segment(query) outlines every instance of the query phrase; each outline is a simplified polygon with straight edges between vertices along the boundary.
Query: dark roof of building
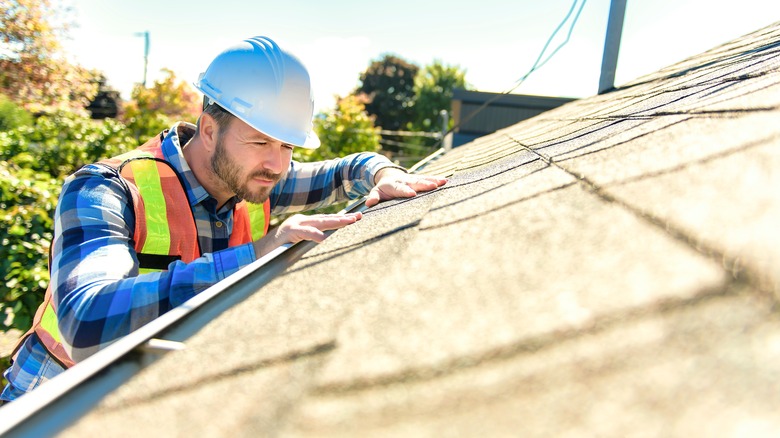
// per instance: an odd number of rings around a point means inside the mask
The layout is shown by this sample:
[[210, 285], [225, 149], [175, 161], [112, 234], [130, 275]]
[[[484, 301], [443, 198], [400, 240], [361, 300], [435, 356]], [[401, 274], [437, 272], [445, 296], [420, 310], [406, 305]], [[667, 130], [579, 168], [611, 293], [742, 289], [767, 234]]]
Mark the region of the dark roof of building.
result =
[[453, 146], [460, 146], [484, 135], [489, 134], [540, 114], [574, 100], [576, 100], [572, 98], [491, 93], [459, 89], [453, 91], [451, 114], [457, 127], [453, 134]]
[[780, 28], [779, 23], [622, 86], [614, 92], [575, 101], [446, 153], [424, 170], [450, 177], [446, 187], [413, 199], [388, 202], [368, 210], [361, 222], [339, 231], [268, 284], [258, 282], [255, 294], [217, 317], [186, 342], [185, 350], [168, 354], [129, 380], [64, 432], [64, 436], [128, 435], [227, 436], [763, 436], [780, 431], [780, 322], [776, 312], [780, 290]]

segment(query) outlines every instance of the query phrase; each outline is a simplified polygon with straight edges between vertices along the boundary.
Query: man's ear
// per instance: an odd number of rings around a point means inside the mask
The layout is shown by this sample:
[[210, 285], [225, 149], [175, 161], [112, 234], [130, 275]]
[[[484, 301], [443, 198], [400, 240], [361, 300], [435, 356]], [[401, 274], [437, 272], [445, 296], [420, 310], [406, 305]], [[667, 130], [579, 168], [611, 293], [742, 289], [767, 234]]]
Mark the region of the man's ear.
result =
[[210, 151], [214, 150], [219, 133], [219, 127], [214, 118], [209, 113], [202, 113], [199, 125], [199, 136], [205, 148]]

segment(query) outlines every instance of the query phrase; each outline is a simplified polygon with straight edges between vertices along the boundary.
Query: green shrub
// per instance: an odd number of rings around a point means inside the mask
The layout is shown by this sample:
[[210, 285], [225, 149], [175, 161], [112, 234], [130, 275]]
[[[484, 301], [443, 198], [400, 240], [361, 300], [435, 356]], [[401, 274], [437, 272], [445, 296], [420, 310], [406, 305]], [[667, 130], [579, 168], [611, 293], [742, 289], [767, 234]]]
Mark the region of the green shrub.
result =
[[32, 118], [31, 114], [11, 101], [4, 95], [0, 94], [0, 132], [7, 131], [22, 126], [30, 125], [32, 122]]
[[124, 121], [126, 125], [128, 135], [134, 139], [136, 146], [140, 146], [153, 137], [160, 134], [162, 131], [171, 127], [175, 121], [163, 114], [145, 112], [136, 114], [130, 117], [125, 117]]
[[113, 119], [97, 121], [63, 112], [38, 117], [33, 125], [20, 127], [0, 134], [0, 159], [15, 163], [21, 168], [31, 169], [38, 172], [44, 172], [55, 178], [63, 178], [84, 165], [94, 162], [100, 159], [113, 156], [136, 147], [136, 142], [128, 133], [126, 127], [121, 123]]
[[323, 144], [317, 149], [311, 150], [296, 148], [294, 152], [294, 159], [301, 161], [312, 161], [325, 160], [365, 151], [376, 152], [380, 151], [380, 142], [379, 130], [375, 127], [372, 119], [367, 114], [364, 106], [355, 96], [351, 95], [337, 100], [335, 108], [317, 116], [313, 121], [314, 129]]
[[49, 280], [48, 265], [49, 248], [52, 237], [54, 212], [64, 178], [82, 166], [106, 157], [114, 156], [136, 147], [136, 143], [124, 125], [114, 120], [97, 121], [63, 112], [39, 117], [34, 124], [0, 133], [0, 321], [0, 330], [15, 328], [25, 330], [29, 328], [36, 309], [41, 302]]
[[61, 183], [47, 174], [20, 168], [14, 164], [0, 161], [0, 231], [0, 299], [0, 314], [3, 320], [0, 326], [4, 330], [15, 328], [26, 330], [30, 325], [36, 309], [42, 300], [44, 292], [49, 280], [47, 261], [50, 242], [52, 238], [53, 223], [52, 218]]

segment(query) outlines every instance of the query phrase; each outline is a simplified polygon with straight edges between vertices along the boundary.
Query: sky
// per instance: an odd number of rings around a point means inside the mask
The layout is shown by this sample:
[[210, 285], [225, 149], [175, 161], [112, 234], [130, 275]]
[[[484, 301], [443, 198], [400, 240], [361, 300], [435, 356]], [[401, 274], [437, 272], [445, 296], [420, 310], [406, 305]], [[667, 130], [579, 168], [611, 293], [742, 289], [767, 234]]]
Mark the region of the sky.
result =
[[[371, 62], [391, 53], [423, 67], [437, 61], [466, 70], [466, 80], [473, 90], [506, 93], [532, 67], [551, 34], [570, 10], [574, 0], [456, 0], [444, 1], [398, 0], [382, 2], [347, 0], [321, 1], [307, 0], [220, 0], [216, 1], [186, 0], [61, 0], [71, 8], [71, 20], [76, 24], [64, 46], [72, 62], [103, 71], [110, 85], [127, 99], [134, 84], [142, 82], [144, 74], [144, 31], [150, 35], [147, 75], [147, 85], [161, 76], [161, 68], [173, 70], [177, 78], [192, 84], [221, 50], [250, 36], [265, 35], [300, 58], [311, 72], [317, 112], [334, 107], [335, 97], [349, 94], [359, 83], [359, 76]], [[780, 20], [780, 2], [776, 0], [628, 0], [615, 82], [619, 85]], [[565, 97], [585, 97], [597, 94], [610, 0], [577, 0], [577, 7], [586, 1], [568, 42], [548, 63], [528, 77], [513, 93]], [[552, 41], [546, 54], [563, 42], [572, 22], [571, 18]]]

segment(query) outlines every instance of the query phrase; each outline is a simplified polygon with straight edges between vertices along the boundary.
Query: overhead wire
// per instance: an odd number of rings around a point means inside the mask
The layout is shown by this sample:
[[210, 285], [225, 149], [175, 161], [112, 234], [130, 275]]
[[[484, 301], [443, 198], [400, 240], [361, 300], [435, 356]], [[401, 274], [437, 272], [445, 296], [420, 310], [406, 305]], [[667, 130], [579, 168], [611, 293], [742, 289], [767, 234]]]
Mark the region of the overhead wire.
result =
[[391, 140], [385, 138], [379, 140], [380, 144], [384, 145], [393, 146], [401, 148], [418, 150], [425, 152], [429, 152], [429, 148], [422, 145], [419, 145], [406, 142], [402, 142]]
[[[504, 96], [509, 94], [516, 90], [531, 74], [543, 66], [563, 47], [569, 42], [574, 28], [587, 1], [588, 0], [582, 0], [578, 10], [576, 7], [580, 0], [574, 0], [569, 10], [566, 15], [547, 40], [543, 48], [532, 67], [523, 76], [518, 79], [510, 89], [491, 98], [486, 101], [466, 118], [447, 130], [446, 134], [435, 143], [434, 148], [439, 148], [446, 137], [458, 128], [469, 121], [486, 108], [492, 103]], [[561, 43], [542, 61], [541, 61], [550, 44], [555, 37], [572, 15], [575, 9], [577, 9], [577, 11], [572, 21], [567, 34], [565, 40]]]

